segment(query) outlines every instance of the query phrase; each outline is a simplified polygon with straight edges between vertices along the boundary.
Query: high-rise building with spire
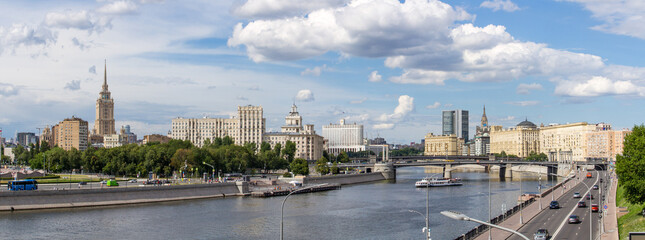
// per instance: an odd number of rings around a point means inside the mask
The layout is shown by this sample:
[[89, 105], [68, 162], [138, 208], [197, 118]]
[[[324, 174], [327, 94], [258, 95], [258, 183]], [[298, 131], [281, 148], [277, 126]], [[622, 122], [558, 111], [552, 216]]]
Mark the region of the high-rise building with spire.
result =
[[114, 101], [111, 97], [111, 93], [108, 89], [107, 78], [107, 68], [105, 62], [104, 75], [104, 81], [101, 92], [99, 93], [99, 97], [96, 102], [96, 117], [94, 127], [92, 134], [95, 135], [101, 136], [101, 137], [105, 135], [116, 134], [115, 128], [114, 111]]

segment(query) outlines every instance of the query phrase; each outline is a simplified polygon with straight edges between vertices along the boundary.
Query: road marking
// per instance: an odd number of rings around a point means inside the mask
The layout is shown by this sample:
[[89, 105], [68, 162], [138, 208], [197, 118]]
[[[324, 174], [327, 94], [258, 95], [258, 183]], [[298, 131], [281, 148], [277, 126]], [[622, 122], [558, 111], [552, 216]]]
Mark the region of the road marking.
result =
[[[567, 221], [569, 217], [575, 210], [577, 206], [574, 203], [574, 206], [569, 213], [562, 222], [558, 228], [552, 236], [551, 239], [557, 239], [556, 237], [557, 235], [562, 229], [564, 225]], [[595, 185], [598, 182], [599, 178], [598, 174], [596, 174], [596, 182], [592, 183]], [[590, 187], [584, 195], [588, 194], [591, 190], [591, 188]], [[579, 183], [577, 184], [580, 185], [584, 186], [583, 184]], [[585, 180], [586, 179], [582, 179], [581, 182]], [[577, 236], [577, 233], [576, 234]]]

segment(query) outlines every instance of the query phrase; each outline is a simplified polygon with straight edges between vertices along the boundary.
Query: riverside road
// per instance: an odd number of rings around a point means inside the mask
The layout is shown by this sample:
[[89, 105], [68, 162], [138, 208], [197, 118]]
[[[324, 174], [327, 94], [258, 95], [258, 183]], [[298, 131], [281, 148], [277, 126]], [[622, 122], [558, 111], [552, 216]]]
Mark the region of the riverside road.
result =
[[[4, 227], [0, 234], [0, 239], [201, 239], [275, 239], [279, 237], [281, 197], [267, 198], [227, 197], [225, 198], [113, 207], [17, 212], [0, 214], [0, 225]], [[286, 202], [284, 214], [285, 239], [423, 239], [424, 218], [407, 210], [425, 212], [425, 189], [415, 188], [414, 183], [420, 179], [434, 173], [423, 167], [406, 167], [397, 169], [397, 183], [379, 182], [344, 186], [341, 190], [292, 196]], [[462, 178], [465, 186], [428, 189], [430, 193], [430, 225], [433, 239], [453, 239], [478, 225], [474, 223], [452, 220], [439, 213], [446, 210], [458, 211], [479, 219], [488, 219], [488, 179], [491, 179], [492, 197], [492, 215], [496, 216], [516, 204], [519, 193], [519, 181], [499, 181], [498, 175], [479, 172], [455, 172], [452, 176]], [[525, 193], [537, 193], [538, 177], [526, 175], [522, 183]], [[557, 183], [541, 181], [543, 186]]]

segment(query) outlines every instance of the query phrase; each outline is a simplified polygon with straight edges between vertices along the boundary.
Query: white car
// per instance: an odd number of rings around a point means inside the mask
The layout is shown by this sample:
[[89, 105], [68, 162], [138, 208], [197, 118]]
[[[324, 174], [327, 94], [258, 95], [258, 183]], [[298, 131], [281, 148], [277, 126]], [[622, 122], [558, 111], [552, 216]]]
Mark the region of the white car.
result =
[[129, 183], [136, 183], [137, 181], [137, 179], [133, 179], [129, 180]]
[[573, 198], [581, 198], [581, 197], [580, 193], [576, 192], [573, 194]]

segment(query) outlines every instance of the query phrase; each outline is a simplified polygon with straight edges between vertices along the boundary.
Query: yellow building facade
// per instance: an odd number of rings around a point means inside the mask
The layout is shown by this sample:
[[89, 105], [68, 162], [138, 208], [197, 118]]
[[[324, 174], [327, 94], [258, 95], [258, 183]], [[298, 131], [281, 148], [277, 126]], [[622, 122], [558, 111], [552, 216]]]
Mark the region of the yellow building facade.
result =
[[502, 126], [491, 126], [490, 133], [490, 153], [499, 153], [504, 152], [508, 155], [515, 155], [522, 158], [528, 157], [531, 152], [537, 153], [540, 151], [539, 138], [539, 130], [535, 124], [527, 120], [520, 123], [513, 128], [503, 129]]
[[454, 134], [448, 135], [433, 135], [432, 133], [428, 133], [425, 137], [425, 146], [424, 155], [431, 156], [447, 156], [462, 155], [463, 139], [459, 138]]

